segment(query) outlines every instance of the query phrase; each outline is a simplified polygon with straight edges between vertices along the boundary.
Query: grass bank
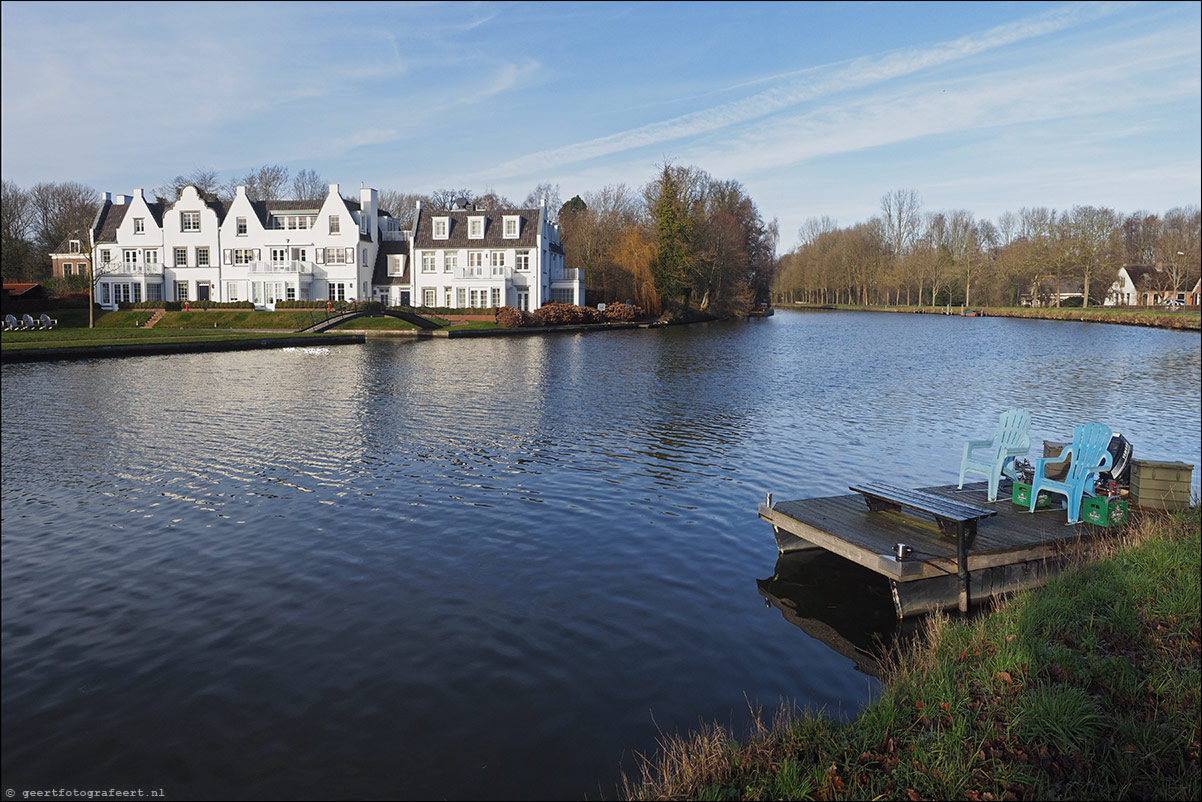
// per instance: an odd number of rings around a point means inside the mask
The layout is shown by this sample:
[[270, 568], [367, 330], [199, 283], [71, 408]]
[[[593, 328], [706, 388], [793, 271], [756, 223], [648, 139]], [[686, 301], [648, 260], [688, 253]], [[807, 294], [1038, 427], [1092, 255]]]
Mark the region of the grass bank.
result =
[[974, 619], [929, 618], [924, 636], [887, 662], [885, 691], [856, 718], [843, 726], [818, 713], [782, 708], [771, 723], [760, 722], [741, 738], [721, 727], [663, 739], [660, 754], [645, 760], [639, 777], [627, 779], [619, 794], [632, 799], [952, 799], [983, 800], [1068, 799], [1198, 799], [1202, 793], [1200, 777], [1200, 550], [1198, 508], [1185, 515], [1150, 518], [1117, 533], [1094, 562], [1083, 561], [1039, 590], [1018, 594]]
[[[1144, 326], [1187, 331], [1202, 331], [1202, 313], [1195, 309], [1179, 311], [1167, 311], [1155, 309], [1095, 307], [1083, 308], [972, 307], [986, 316], [1079, 321]], [[777, 308], [813, 309], [818, 308], [857, 311], [936, 314], [945, 314], [946, 307], [826, 305], [822, 306], [802, 304], [780, 303]], [[952, 313], [959, 315], [959, 307], [952, 307]]]

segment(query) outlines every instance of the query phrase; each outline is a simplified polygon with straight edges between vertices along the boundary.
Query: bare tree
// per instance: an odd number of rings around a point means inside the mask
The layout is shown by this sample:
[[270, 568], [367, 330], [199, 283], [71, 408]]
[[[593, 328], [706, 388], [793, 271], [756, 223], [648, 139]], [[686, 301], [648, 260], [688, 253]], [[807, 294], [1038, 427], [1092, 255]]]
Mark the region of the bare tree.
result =
[[294, 200], [316, 202], [324, 200], [328, 192], [328, 184], [314, 169], [306, 168], [299, 171], [293, 179], [292, 184], [292, 196]]
[[526, 197], [523, 204], [523, 208], [538, 208], [540, 200], [546, 200], [548, 217], [553, 223], [558, 221], [558, 212], [561, 206], [560, 189], [558, 184], [551, 185], [548, 181], [538, 184]]
[[468, 189], [439, 189], [434, 191], [427, 196], [430, 208], [434, 210], [449, 210], [457, 204], [470, 205], [475, 197], [474, 193]]
[[14, 182], [4, 179], [0, 193], [0, 262], [4, 279], [26, 280], [34, 276], [34, 257], [30, 234], [33, 222], [33, 208], [29, 193]]
[[186, 186], [190, 185], [195, 187], [203, 199], [210, 200], [218, 200], [221, 196], [223, 187], [216, 171], [210, 169], [197, 167], [190, 173], [186, 175], [181, 174], [165, 184], [152, 190], [153, 194], [158, 202], [171, 203], [178, 199], [180, 191]]
[[820, 217], [808, 217], [799, 228], [798, 235], [801, 246], [812, 245], [823, 234], [837, 231], [837, 221], [827, 216]]
[[416, 214], [416, 201], [421, 200], [426, 200], [423, 196], [413, 193], [407, 193], [390, 189], [379, 191], [379, 208], [388, 212], [397, 220], [399, 227], [403, 230], [410, 228], [414, 221]]
[[289, 170], [286, 166], [278, 165], [265, 165], [249, 172], [240, 179], [232, 179], [227, 185], [227, 192], [229, 197], [234, 196], [237, 186], [242, 185], [246, 187], [246, 193], [249, 200], [256, 201], [279, 199], [283, 196], [289, 184]]

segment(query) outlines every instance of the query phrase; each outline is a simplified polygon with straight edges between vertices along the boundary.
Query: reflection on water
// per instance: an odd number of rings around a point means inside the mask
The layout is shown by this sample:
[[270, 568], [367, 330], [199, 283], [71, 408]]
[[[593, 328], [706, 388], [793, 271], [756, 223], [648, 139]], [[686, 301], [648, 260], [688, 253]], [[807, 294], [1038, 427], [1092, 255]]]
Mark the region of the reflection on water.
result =
[[[894, 624], [890, 605], [838, 597], [855, 579], [825, 583], [777, 558], [772, 530], [755, 516], [766, 491], [782, 499], [836, 494], [867, 474], [923, 486], [955, 481], [963, 439], [993, 430], [999, 410], [1018, 402], [1033, 410], [1032, 440], [1064, 440], [1078, 422], [1098, 419], [1125, 433], [1138, 456], [1199, 462], [1199, 336], [1099, 325], [922, 316], [782, 312], [767, 320], [598, 335], [476, 340], [378, 341], [348, 347], [4, 366], [0, 615], [3, 662], [3, 769], [6, 787], [163, 787], [179, 798], [556, 798], [611, 795], [620, 771], [667, 733], [715, 720], [738, 727], [747, 722], [747, 698], [771, 705], [781, 698], [851, 716], [875, 687], [856, 651], [831, 647], [791, 621], [820, 621], [859, 651]], [[787, 616], [763, 609], [769, 593]]]
[[919, 625], [916, 618], [897, 619], [888, 579], [822, 549], [809, 549], [779, 555], [773, 577], [755, 581], [768, 606], [775, 607], [787, 621], [854, 663], [857, 670], [875, 678], [881, 675], [882, 662], [893, 648], [911, 641]]

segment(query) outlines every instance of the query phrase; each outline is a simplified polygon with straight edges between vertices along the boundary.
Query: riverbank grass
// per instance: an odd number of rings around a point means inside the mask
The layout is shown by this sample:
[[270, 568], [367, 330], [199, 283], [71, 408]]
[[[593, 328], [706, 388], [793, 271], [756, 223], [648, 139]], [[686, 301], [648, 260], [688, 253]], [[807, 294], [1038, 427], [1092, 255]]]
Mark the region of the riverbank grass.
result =
[[644, 761], [639, 778], [628, 778], [619, 793], [633, 799], [1198, 799], [1200, 795], [1200, 612], [1202, 604], [1199, 515], [1198, 508], [1174, 517], [1149, 517], [1115, 534], [1093, 561], [1082, 560], [1041, 589], [1016, 595], [975, 619], [929, 618], [923, 637], [887, 660], [885, 691], [853, 721], [842, 725], [821, 714], [782, 707], [770, 725], [758, 714], [756, 726], [741, 741], [721, 727], [663, 739], [659, 755]]

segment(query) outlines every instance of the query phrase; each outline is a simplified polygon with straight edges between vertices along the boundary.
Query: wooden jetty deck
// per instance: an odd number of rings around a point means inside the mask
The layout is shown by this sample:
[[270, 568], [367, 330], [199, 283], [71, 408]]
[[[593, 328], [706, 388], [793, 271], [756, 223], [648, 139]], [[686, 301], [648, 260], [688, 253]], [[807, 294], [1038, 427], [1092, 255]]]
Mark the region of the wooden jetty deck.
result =
[[[1066, 512], [1057, 506], [1031, 514], [1011, 502], [1009, 488], [1004, 486], [997, 502], [986, 503], [986, 483], [975, 483], [958, 490], [954, 485], [922, 488], [925, 492], [995, 510], [997, 515], [979, 520], [976, 535], [967, 542], [968, 592], [961, 598], [962, 580], [958, 575], [957, 538], [944, 535], [934, 521], [906, 511], [870, 511], [861, 493], [791, 501], [760, 504], [758, 516], [772, 524], [780, 553], [819, 547], [843, 557], [889, 579], [898, 618], [940, 609], [966, 607], [969, 601], [976, 601], [1042, 584], [1061, 567], [1066, 547], [1094, 537], [1105, 530], [1085, 523], [1066, 525]], [[897, 544], [909, 546], [914, 552], [899, 561]]]

